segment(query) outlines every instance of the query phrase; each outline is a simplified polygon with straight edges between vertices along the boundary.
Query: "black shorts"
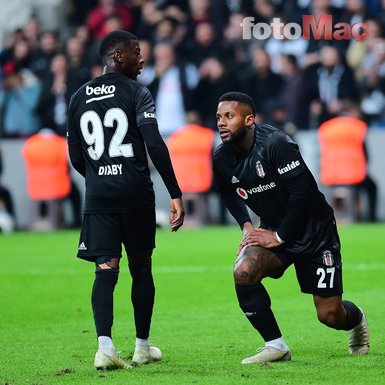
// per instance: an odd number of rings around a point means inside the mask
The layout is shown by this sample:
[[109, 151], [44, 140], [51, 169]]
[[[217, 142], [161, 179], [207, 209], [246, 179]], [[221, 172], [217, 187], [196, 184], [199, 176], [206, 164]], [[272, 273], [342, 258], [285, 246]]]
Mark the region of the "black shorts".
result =
[[298, 282], [303, 293], [307, 293], [323, 297], [327, 297], [341, 295], [343, 291], [342, 274], [342, 265], [340, 249], [340, 242], [337, 232], [333, 231], [328, 240], [317, 253], [309, 254], [298, 254], [288, 253], [283, 250], [274, 250], [273, 252], [282, 260], [286, 267], [294, 264], [295, 269]]
[[151, 208], [125, 213], [100, 213], [84, 214], [79, 243], [77, 256], [82, 259], [94, 262], [96, 258], [103, 256], [122, 258], [122, 243], [128, 255], [145, 250], [151, 250], [155, 248], [155, 238], [156, 226], [155, 209]]

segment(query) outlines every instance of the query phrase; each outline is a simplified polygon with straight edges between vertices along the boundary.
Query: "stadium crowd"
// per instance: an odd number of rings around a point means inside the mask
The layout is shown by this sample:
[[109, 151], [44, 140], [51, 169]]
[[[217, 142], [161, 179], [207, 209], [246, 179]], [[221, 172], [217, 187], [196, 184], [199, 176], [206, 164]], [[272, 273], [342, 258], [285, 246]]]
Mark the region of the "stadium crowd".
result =
[[[247, 93], [254, 99], [257, 109], [256, 122], [270, 123], [291, 134], [299, 130], [318, 129], [321, 124], [332, 117], [341, 115], [351, 104], [361, 109], [361, 117], [371, 129], [385, 127], [385, 1], [377, 0], [115, 0], [32, 0], [30, 9], [21, 1], [9, 2], [4, 11], [20, 8], [13, 21], [0, 27], [0, 129], [0, 138], [27, 138], [44, 128], [50, 128], [61, 136], [65, 136], [68, 103], [72, 94], [85, 82], [103, 73], [103, 66], [97, 53], [100, 40], [109, 32], [118, 29], [128, 30], [138, 36], [145, 66], [138, 80], [149, 88], [155, 100], [160, 131], [165, 139], [178, 129], [191, 122], [216, 130], [215, 113], [218, 99], [224, 92], [237, 91]], [[272, 36], [268, 39], [246, 38], [242, 24], [245, 17], [252, 18], [253, 23], [271, 23], [274, 18], [301, 24], [303, 15], [326, 15], [332, 15], [333, 24], [344, 22], [352, 25], [359, 22], [368, 25], [368, 36], [362, 41], [355, 40], [277, 39]]]
[[[1, 75], [0, 105], [2, 113], [1, 137], [28, 137], [42, 127], [51, 127], [64, 134], [66, 123], [66, 107], [72, 93], [87, 80], [101, 74], [102, 66], [97, 54], [98, 41], [111, 30], [124, 29], [132, 32], [139, 37], [146, 66], [139, 80], [151, 90], [156, 102], [159, 125], [163, 135], [167, 136], [191, 119], [200, 119], [203, 125], [215, 129], [215, 110], [218, 97], [228, 90], [236, 90], [248, 93], [254, 98], [257, 108], [257, 121], [271, 122], [290, 132], [318, 127], [323, 121], [339, 113], [347, 102], [359, 104], [369, 127], [385, 127], [385, 41], [383, 28], [385, 19], [384, 3], [379, 0], [294, 0], [290, 1], [270, 0], [93, 0], [72, 1], [67, 9], [61, 24], [55, 30], [46, 28], [44, 20], [32, 12], [22, 26], [7, 34], [1, 45], [0, 57]], [[270, 38], [263, 40], [244, 38], [241, 23], [245, 17], [253, 17], [254, 24], [259, 22], [270, 23], [274, 17], [301, 24], [301, 17], [305, 14], [317, 15], [328, 14], [333, 16], [333, 24], [340, 22], [352, 24], [362, 22], [368, 24], [368, 37], [364, 40], [295, 40]], [[169, 105], [173, 105], [173, 114], [169, 113]], [[47, 7], [56, 1], [45, 1]]]

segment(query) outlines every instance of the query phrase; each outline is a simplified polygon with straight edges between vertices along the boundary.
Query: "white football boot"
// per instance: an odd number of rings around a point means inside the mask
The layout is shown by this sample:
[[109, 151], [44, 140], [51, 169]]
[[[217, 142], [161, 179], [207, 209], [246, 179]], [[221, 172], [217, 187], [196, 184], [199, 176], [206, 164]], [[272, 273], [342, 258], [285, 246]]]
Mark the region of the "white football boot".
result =
[[132, 369], [133, 366], [125, 362], [118, 354], [115, 349], [103, 349], [96, 352], [94, 361], [94, 365], [97, 370], [104, 370], [125, 369]]
[[349, 353], [352, 355], [361, 355], [368, 354], [370, 346], [370, 337], [369, 333], [367, 320], [364, 313], [361, 308], [360, 310], [362, 313], [362, 319], [360, 323], [355, 327], [349, 331]]
[[257, 354], [242, 360], [241, 364], [246, 364], [263, 363], [267, 362], [286, 361], [291, 361], [291, 355], [289, 350], [285, 351], [280, 350], [270, 346], [266, 346], [261, 348], [257, 349]]
[[162, 354], [160, 349], [154, 346], [149, 345], [145, 347], [135, 347], [135, 351], [133, 356], [132, 361], [137, 364], [147, 364], [156, 362], [160, 362], [162, 358]]

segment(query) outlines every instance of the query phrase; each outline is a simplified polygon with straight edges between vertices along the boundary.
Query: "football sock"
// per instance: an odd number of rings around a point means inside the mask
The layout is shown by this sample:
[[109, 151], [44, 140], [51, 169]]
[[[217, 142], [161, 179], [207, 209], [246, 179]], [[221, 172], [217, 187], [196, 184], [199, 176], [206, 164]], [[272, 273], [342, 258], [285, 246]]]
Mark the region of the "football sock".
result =
[[347, 331], [352, 329], [360, 323], [362, 319], [362, 313], [358, 307], [353, 303], [349, 301], [343, 299], [342, 304], [346, 311], [347, 315], [346, 323], [345, 326], [340, 329], [345, 330]]
[[118, 280], [119, 273], [119, 269], [110, 268], [112, 269], [97, 269], [95, 273], [95, 279], [92, 291], [92, 295], [91, 299], [97, 336], [104, 336], [111, 337], [111, 332], [113, 321], [113, 294], [115, 286]]
[[147, 339], [144, 339], [136, 338], [135, 345], [136, 348], [143, 349], [147, 349], [149, 347], [149, 343]]
[[289, 349], [284, 340], [283, 337], [281, 337], [270, 341], [266, 341], [265, 346], [269, 346], [282, 351], [288, 351]]
[[130, 273], [132, 277], [132, 283], [131, 298], [134, 310], [134, 315], [136, 330], [136, 337], [145, 340], [149, 337], [150, 326], [153, 309], [155, 293], [155, 288], [152, 273], [151, 260], [144, 265], [139, 267], [133, 266], [129, 266]]
[[107, 336], [99, 336], [98, 339], [99, 346], [99, 350], [114, 350], [115, 348], [114, 346], [111, 338]]
[[256, 284], [236, 284], [235, 286], [239, 304], [251, 324], [261, 335], [264, 341], [270, 341], [282, 337], [281, 333], [271, 308], [271, 302], [268, 294], [261, 282]]

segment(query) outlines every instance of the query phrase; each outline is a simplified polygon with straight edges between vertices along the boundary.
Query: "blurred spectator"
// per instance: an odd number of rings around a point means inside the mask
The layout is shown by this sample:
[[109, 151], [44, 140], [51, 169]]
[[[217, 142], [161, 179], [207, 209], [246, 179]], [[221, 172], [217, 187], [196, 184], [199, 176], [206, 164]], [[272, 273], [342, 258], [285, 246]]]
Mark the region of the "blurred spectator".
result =
[[[14, 230], [15, 226], [15, 216], [13, 200], [10, 191], [6, 187], [2, 185], [0, 179], [0, 231], [5, 232], [10, 232]], [[0, 149], [0, 178], [3, 170], [3, 161], [2, 157], [1, 148]]]
[[185, 53], [188, 58], [198, 67], [202, 62], [209, 57], [214, 57], [220, 60], [225, 63], [231, 61], [231, 56], [229, 51], [225, 49], [220, 38], [219, 40], [214, 27], [211, 23], [207, 22], [202, 22], [196, 26], [195, 31], [194, 38], [192, 42], [188, 45]]
[[229, 9], [225, 6], [223, 1], [209, 0], [189, 0], [189, 8], [187, 24], [187, 37], [190, 41], [194, 39], [195, 30], [198, 25], [202, 23], [208, 23], [212, 24], [215, 30], [218, 37], [221, 37], [222, 32], [228, 18], [227, 12], [225, 12]]
[[99, 40], [107, 33], [105, 22], [112, 16], [118, 17], [121, 23], [122, 29], [128, 30], [132, 30], [134, 23], [133, 16], [129, 8], [128, 8], [123, 5], [119, 5], [116, 0], [99, 0], [97, 6], [90, 11], [87, 18], [87, 26], [92, 38], [92, 39]]
[[163, 17], [163, 13], [157, 6], [154, 2], [150, 1], [144, 1], [140, 7], [140, 20], [141, 22], [137, 24], [135, 28], [135, 32], [138, 38], [147, 40], [152, 41], [157, 24], [161, 21]]
[[224, 29], [223, 33], [224, 41], [224, 46], [231, 48], [235, 55], [234, 58], [235, 61], [241, 63], [246, 63], [251, 59], [250, 50], [250, 41], [243, 38], [243, 30], [242, 26], [243, 20], [246, 16], [244, 13], [238, 12], [230, 14], [228, 25]]
[[0, 64], [2, 67], [7, 63], [12, 60], [13, 60], [13, 53], [16, 42], [20, 40], [24, 39], [23, 33], [21, 29], [18, 29], [8, 36], [7, 37], [3, 45], [0, 50]]
[[31, 15], [29, 19], [27, 21], [23, 28], [23, 35], [27, 40], [29, 48], [33, 51], [37, 50], [39, 47], [39, 39], [41, 31], [41, 23], [39, 17], [36, 15]]
[[[78, 29], [73, 36], [83, 48], [83, 57], [82, 61], [86, 66], [90, 67], [96, 64], [102, 64], [100, 57], [98, 52], [100, 43], [100, 39], [92, 39], [88, 31], [86, 35], [83, 29]], [[117, 30], [122, 29], [122, 20], [116, 15], [114, 14], [106, 18], [103, 25], [103, 29], [105, 34]]]
[[[157, 118], [161, 135], [166, 137], [186, 123], [186, 112], [192, 108], [193, 91], [198, 83], [198, 70], [194, 65], [177, 59], [173, 47], [168, 44], [160, 43], [155, 46], [154, 53], [154, 64], [152, 68], [152, 80], [148, 87], [152, 93], [156, 104]], [[172, 106], [172, 114], [170, 114], [170, 106]]]
[[32, 53], [30, 69], [41, 79], [49, 69], [52, 59], [59, 51], [60, 42], [57, 33], [53, 31], [44, 31], [40, 36], [39, 41], [39, 45], [37, 49]]
[[[281, 64], [280, 55], [282, 54], [295, 56], [298, 63], [302, 63], [308, 46], [308, 41], [304, 40], [302, 37], [297, 39], [277, 39], [272, 36], [266, 41], [264, 47], [266, 51], [269, 55], [271, 60], [271, 68], [273, 72], [277, 73], [281, 73]], [[286, 19], [286, 18], [281, 18], [282, 22], [287, 23], [291, 21]]]
[[90, 63], [88, 62], [84, 44], [80, 38], [76, 36], [71, 36], [67, 41], [65, 47], [65, 53], [67, 57], [68, 67], [68, 73], [67, 82], [68, 94], [71, 95], [82, 85], [90, 79]]
[[293, 55], [287, 55], [283, 54], [280, 58], [281, 64], [281, 74], [283, 82], [279, 97], [279, 101], [283, 110], [286, 122], [293, 126], [289, 129], [284, 129], [290, 134], [295, 129], [308, 129], [308, 112], [304, 105], [306, 105], [305, 100], [306, 83], [303, 71], [299, 68], [296, 57]]
[[157, 22], [152, 36], [152, 40], [154, 44], [161, 43], [166, 43], [171, 45], [175, 47], [176, 46], [181, 43], [183, 36], [180, 32], [179, 28], [178, 21], [172, 17], [164, 16], [161, 20]]
[[61, 136], [65, 136], [67, 121], [67, 107], [71, 96], [68, 92], [67, 86], [68, 78], [68, 68], [67, 59], [64, 54], [58, 54], [52, 58], [50, 67], [43, 79], [42, 85], [42, 89], [37, 107], [37, 112], [39, 113], [41, 120], [41, 125], [44, 127], [53, 127]]
[[366, 16], [366, 12], [365, 1], [363, 0], [345, 0], [345, 3], [343, 8], [341, 11], [341, 21], [347, 23], [351, 25], [364, 22], [365, 16]]
[[370, 127], [385, 127], [385, 39], [381, 38], [378, 38], [371, 48], [369, 53], [361, 64], [360, 72], [362, 93], [362, 98], [361, 107], [365, 117], [368, 122]]
[[225, 93], [236, 90], [240, 90], [240, 83], [235, 76], [235, 74], [230, 72], [222, 61], [215, 57], [209, 57], [203, 61], [199, 68], [200, 79], [195, 92], [194, 108], [199, 112], [204, 126], [209, 127], [214, 130], [216, 129], [216, 119], [215, 114], [219, 97]]
[[0, 107], [3, 112], [3, 137], [26, 137], [37, 131], [40, 126], [40, 120], [35, 111], [41, 90], [41, 84], [37, 77], [27, 68], [21, 69], [17, 69], [14, 62], [8, 62], [4, 67], [4, 75], [3, 86], [0, 90]]
[[283, 84], [282, 77], [278, 74], [273, 73], [271, 69], [271, 61], [269, 56], [263, 48], [254, 45], [253, 49], [252, 66], [251, 71], [246, 79], [245, 89], [247, 94], [251, 96], [255, 102], [257, 115], [256, 121], [260, 122], [264, 113], [265, 113], [267, 108], [275, 99], [279, 97]]
[[309, 69], [307, 77], [308, 93], [310, 104], [310, 128], [314, 128], [324, 121], [340, 113], [344, 101], [356, 101], [358, 97], [358, 91], [355, 82], [352, 70], [345, 64], [341, 60], [340, 54], [336, 48], [332, 46], [324, 46], [319, 53], [320, 61], [318, 65], [313, 66]]
[[374, 19], [367, 19], [364, 21], [368, 27], [367, 32], [368, 34], [365, 40], [359, 41], [352, 39], [349, 45], [346, 55], [346, 60], [350, 67], [354, 70], [356, 78], [359, 82], [362, 76], [360, 69], [362, 61], [365, 61], [365, 58], [373, 48], [373, 46], [382, 35], [382, 27], [379, 21]]
[[76, 38], [78, 38], [81, 43], [84, 46], [82, 47], [88, 48], [91, 44], [91, 39], [90, 34], [86, 26], [87, 25], [81, 25], [77, 26], [73, 34]]
[[[322, 38], [318, 39], [311, 38], [308, 43], [307, 52], [303, 58], [302, 65], [306, 67], [318, 63], [319, 59], [318, 55], [322, 48], [326, 46], [332, 45], [337, 47], [338, 51], [345, 55], [347, 48], [350, 42], [346, 40], [326, 40]], [[312, 14], [315, 18], [316, 22], [318, 22], [320, 17], [324, 15], [331, 15], [332, 19], [333, 25], [341, 21], [340, 9], [333, 6], [331, 0], [313, 0], [309, 2], [309, 9], [304, 10], [304, 14]]]
[[265, 23], [270, 24], [273, 18], [277, 16], [276, 2], [269, 0], [252, 0], [250, 1], [243, 1], [243, 9], [246, 14], [255, 18], [255, 23]]
[[14, 67], [18, 69], [29, 68], [31, 63], [31, 50], [29, 46], [28, 42], [24, 35], [22, 31], [16, 31], [3, 50], [0, 55], [1, 59], [0, 60], [3, 66], [13, 63]]

